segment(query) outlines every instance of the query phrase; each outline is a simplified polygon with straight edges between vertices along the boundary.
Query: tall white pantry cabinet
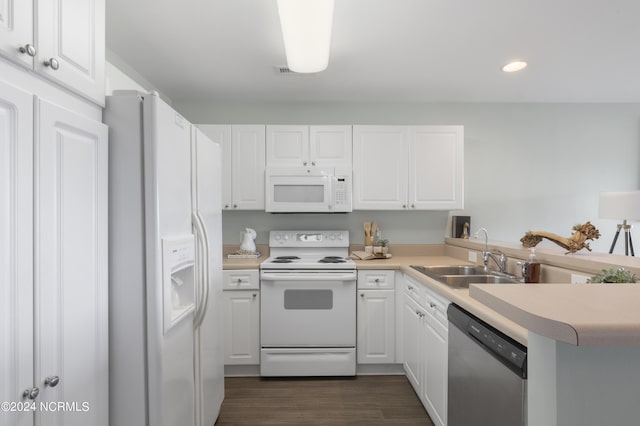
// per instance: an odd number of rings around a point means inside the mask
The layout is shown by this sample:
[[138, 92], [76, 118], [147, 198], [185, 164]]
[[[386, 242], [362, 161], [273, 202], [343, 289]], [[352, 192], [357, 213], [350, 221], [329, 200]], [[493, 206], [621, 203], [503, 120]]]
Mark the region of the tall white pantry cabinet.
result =
[[[104, 0], [90, 0], [76, 8], [67, 0], [53, 2], [8, 0], [0, 4], [0, 402], [4, 402], [0, 416], [0, 426], [55, 425], [108, 425], [108, 327], [107, 190], [108, 150], [107, 127], [101, 123], [101, 106], [104, 100]], [[77, 51], [72, 42], [82, 34], [93, 44]], [[69, 13], [83, 10], [83, 19], [62, 19]], [[43, 63], [58, 54], [57, 71]], [[71, 73], [66, 58], [87, 72]], [[73, 52], [89, 55], [94, 62], [87, 62]], [[48, 39], [49, 29], [56, 33]]]

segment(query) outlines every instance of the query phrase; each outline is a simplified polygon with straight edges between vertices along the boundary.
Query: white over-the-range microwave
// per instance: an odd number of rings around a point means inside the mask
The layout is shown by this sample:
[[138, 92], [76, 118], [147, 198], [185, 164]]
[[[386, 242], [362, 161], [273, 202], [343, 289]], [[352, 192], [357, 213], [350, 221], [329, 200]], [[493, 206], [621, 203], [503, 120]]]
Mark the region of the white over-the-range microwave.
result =
[[266, 211], [274, 213], [335, 213], [352, 211], [352, 170], [345, 168], [294, 167], [290, 168], [266, 168]]

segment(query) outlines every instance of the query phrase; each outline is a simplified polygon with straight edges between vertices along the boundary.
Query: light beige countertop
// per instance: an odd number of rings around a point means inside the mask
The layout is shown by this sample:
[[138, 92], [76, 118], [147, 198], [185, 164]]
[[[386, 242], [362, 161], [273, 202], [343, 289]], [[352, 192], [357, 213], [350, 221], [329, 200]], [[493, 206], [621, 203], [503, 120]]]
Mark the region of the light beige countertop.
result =
[[578, 346], [640, 346], [640, 284], [556, 284], [506, 285], [484, 284], [470, 286], [470, 296], [525, 328], [539, 335]]
[[[424, 252], [430, 254], [420, 255], [394, 255], [390, 259], [355, 260], [357, 270], [399, 270], [408, 274], [437, 293], [460, 306], [481, 319], [500, 330], [522, 344], [527, 345], [527, 330], [514, 322], [497, 313], [480, 302], [470, 297], [468, 289], [455, 289], [443, 284], [412, 269], [409, 265], [420, 265], [425, 266], [470, 264], [457, 258], [442, 255], [443, 250], [430, 248]], [[250, 269], [258, 269], [261, 262], [268, 257], [263, 254], [259, 259], [229, 259], [225, 257], [223, 261], [223, 269], [227, 270]]]
[[260, 264], [269, 257], [269, 246], [258, 244], [256, 247], [257, 251], [261, 253], [260, 258], [241, 259], [235, 258], [229, 259], [227, 255], [234, 252], [238, 249], [238, 245], [225, 245], [223, 248], [223, 270], [259, 269]]
[[[456, 258], [440, 255], [434, 256], [394, 256], [389, 259], [355, 260], [358, 270], [369, 270], [392, 269], [399, 270], [411, 276], [432, 290], [456, 304], [506, 334], [523, 345], [527, 345], [528, 330], [512, 320], [505, 317], [469, 295], [469, 289], [452, 288], [429, 277], [411, 268], [410, 265], [437, 266], [471, 264]], [[519, 284], [514, 287], [521, 287]]]
[[223, 260], [223, 269], [226, 270], [256, 269], [260, 269], [259, 268], [260, 263], [266, 260], [267, 256], [262, 255], [260, 258], [250, 259], [229, 259], [225, 257]]

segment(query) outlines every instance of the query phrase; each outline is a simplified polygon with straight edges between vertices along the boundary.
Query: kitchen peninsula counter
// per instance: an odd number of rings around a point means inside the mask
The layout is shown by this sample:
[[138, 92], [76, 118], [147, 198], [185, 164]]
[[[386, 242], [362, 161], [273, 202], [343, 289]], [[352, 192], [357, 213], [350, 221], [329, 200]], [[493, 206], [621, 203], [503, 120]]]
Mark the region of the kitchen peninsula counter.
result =
[[542, 284], [511, 286], [488, 284], [470, 286], [470, 296], [523, 327], [544, 337], [578, 346], [640, 346], [640, 311], [637, 304], [640, 299], [640, 284]]
[[626, 426], [636, 426], [640, 417], [640, 407], [637, 396], [640, 392], [640, 370], [637, 363], [640, 358], [640, 313], [637, 308], [640, 297], [640, 284], [527, 284], [512, 286], [486, 284], [470, 286], [471, 297], [528, 329], [528, 385], [527, 390], [528, 426], [560, 426], [567, 425], [598, 426], [606, 424]]

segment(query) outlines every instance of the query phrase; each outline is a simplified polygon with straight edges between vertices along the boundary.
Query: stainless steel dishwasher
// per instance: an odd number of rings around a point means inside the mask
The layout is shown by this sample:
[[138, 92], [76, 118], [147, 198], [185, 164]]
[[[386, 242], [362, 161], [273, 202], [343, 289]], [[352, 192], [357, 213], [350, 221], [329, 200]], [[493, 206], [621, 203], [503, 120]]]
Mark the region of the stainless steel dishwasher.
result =
[[456, 305], [452, 304], [448, 307], [449, 330], [448, 375], [448, 426], [511, 426], [526, 425], [527, 369], [527, 351], [525, 347]]

